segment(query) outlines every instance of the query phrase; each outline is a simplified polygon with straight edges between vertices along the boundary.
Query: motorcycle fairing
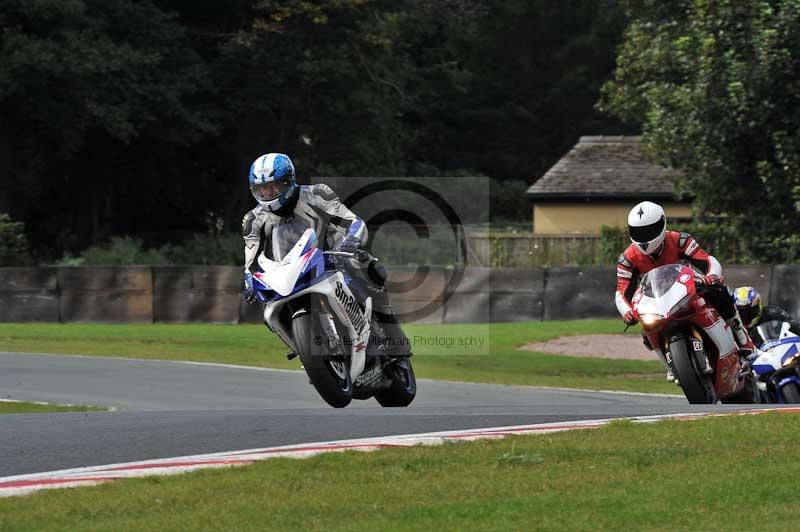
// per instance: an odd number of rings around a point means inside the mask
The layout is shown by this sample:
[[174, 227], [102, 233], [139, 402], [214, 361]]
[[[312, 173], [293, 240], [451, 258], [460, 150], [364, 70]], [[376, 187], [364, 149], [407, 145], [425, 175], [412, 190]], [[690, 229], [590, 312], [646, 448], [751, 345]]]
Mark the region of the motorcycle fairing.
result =
[[[302, 236], [281, 261], [273, 261], [267, 258], [265, 254], [261, 253], [258, 258], [258, 264], [262, 271], [253, 274], [254, 279], [264, 287], [260, 290], [271, 290], [284, 297], [290, 295], [303, 287], [303, 283], [298, 283], [299, 278], [315, 269], [317, 274], [324, 270], [324, 260], [322, 251], [315, 247], [316, 236], [314, 230], [310, 228], [305, 230]], [[273, 299], [258, 291], [262, 301]]]
[[767, 374], [778, 370], [782, 368], [785, 361], [794, 356], [800, 352], [800, 338], [790, 331], [790, 325], [783, 322], [780, 334], [780, 338], [771, 339], [764, 342], [760, 348], [762, 353], [758, 358], [753, 361], [753, 368], [756, 373], [760, 375]]
[[785, 385], [791, 382], [795, 383], [800, 384], [800, 378], [796, 376], [788, 376], [780, 380], [777, 385], [779, 389], [783, 387]]
[[686, 285], [677, 281], [663, 294], [657, 297], [651, 297], [640, 293], [640, 297], [638, 301], [638, 311], [640, 315], [651, 314], [655, 314], [664, 318], [668, 317], [678, 304], [690, 294]]
[[715, 345], [718, 355], [714, 376], [716, 393], [720, 398], [737, 392], [739, 387], [739, 380], [741, 372], [741, 365], [737, 356], [733, 356], [737, 351], [736, 344], [729, 326], [716, 314], [716, 321], [711, 325], [703, 328], [704, 333]]
[[[339, 319], [349, 330], [340, 332], [340, 336], [352, 339], [351, 345], [345, 346], [350, 348], [351, 359], [350, 376], [355, 381], [364, 368], [366, 357], [366, 348], [368, 344], [371, 328], [372, 301], [370, 297], [364, 302], [365, 307], [363, 312], [357, 304], [345, 306], [343, 300], [349, 301], [355, 298], [346, 283], [342, 272], [336, 271], [327, 273], [321, 277], [316, 278], [314, 283], [301, 290], [283, 298], [267, 302], [264, 309], [264, 322], [271, 325], [273, 330], [294, 352], [299, 351], [292, 337], [290, 325], [273, 318], [280, 315], [280, 310], [289, 302], [309, 294], [319, 294], [327, 300]], [[353, 320], [354, 316], [357, 321], [364, 320], [363, 327]]]
[[705, 333], [714, 343], [719, 354], [720, 359], [725, 358], [733, 354], [736, 350], [736, 344], [729, 326], [725, 322], [722, 318], [717, 315], [715, 321], [709, 325], [704, 325], [703, 329]]
[[[709, 364], [714, 368], [714, 389], [718, 396], [723, 397], [737, 392], [739, 387], [739, 378], [742, 370], [737, 357], [731, 355], [736, 354], [736, 345], [729, 327], [713, 309], [707, 309], [707, 312], [700, 312], [693, 315], [692, 335], [694, 340], [700, 342], [700, 347]], [[699, 332], [702, 327], [702, 333]]]
[[779, 346], [786, 345], [790, 345], [795, 344], [800, 341], [800, 337], [794, 336], [788, 336], [787, 337], [775, 340], [770, 340], [762, 344], [761, 349], [763, 351], [769, 350]]

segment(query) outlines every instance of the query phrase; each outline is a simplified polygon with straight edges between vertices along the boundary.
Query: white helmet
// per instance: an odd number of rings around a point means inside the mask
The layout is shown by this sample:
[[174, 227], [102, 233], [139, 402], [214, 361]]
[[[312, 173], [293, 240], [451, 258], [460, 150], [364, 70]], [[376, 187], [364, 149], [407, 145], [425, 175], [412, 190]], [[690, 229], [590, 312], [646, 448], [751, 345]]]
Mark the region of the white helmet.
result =
[[649, 201], [645, 201], [636, 205], [630, 212], [628, 216], [628, 225], [629, 233], [632, 243], [641, 251], [646, 254], [652, 254], [657, 251], [664, 240], [666, 231], [666, 220], [663, 208], [659, 205]]

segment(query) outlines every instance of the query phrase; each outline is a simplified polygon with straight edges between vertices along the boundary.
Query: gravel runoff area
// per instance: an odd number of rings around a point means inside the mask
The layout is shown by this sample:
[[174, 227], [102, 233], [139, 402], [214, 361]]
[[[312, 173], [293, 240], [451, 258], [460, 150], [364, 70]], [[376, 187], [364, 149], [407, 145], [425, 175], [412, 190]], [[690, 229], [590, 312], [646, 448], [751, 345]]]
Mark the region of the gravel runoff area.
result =
[[657, 355], [647, 350], [644, 346], [640, 335], [620, 334], [593, 334], [590, 335], [567, 336], [543, 342], [530, 343], [523, 346], [522, 349], [553, 354], [582, 357], [646, 360], [657, 360]]

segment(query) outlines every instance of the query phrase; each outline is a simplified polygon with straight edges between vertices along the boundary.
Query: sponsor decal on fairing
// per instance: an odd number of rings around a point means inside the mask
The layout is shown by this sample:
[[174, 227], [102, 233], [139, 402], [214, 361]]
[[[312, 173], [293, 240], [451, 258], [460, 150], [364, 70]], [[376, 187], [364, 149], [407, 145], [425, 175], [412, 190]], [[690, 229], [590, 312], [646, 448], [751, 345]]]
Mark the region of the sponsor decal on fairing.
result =
[[347, 315], [350, 319], [359, 336], [363, 331], [366, 323], [366, 320], [358, 302], [354, 296], [347, 293], [341, 282], [337, 281], [336, 286], [335, 294], [337, 298], [342, 305]]

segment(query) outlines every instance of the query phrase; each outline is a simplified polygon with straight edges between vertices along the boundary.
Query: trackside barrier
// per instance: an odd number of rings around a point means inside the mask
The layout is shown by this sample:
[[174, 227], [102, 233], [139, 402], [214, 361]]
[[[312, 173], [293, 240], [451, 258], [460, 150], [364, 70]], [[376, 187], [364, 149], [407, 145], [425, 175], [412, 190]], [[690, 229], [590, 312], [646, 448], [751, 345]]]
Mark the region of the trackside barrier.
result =
[[76, 268], [59, 268], [57, 276], [58, 281], [60, 322], [147, 322], [153, 320], [153, 284], [151, 268], [145, 267], [102, 267]]
[[463, 277], [455, 290], [449, 294], [444, 309], [444, 323], [477, 323], [491, 321], [520, 321], [541, 320], [543, 316], [543, 303], [545, 270], [541, 268], [525, 269], [468, 267], [464, 270]]
[[800, 311], [800, 278], [800, 268], [795, 266], [779, 265], [775, 265], [772, 269], [772, 275], [770, 285], [769, 295], [767, 302], [780, 306], [797, 318]]
[[[0, 268], [0, 322], [183, 322], [258, 323], [262, 319], [260, 305], [245, 305], [241, 299], [242, 271], [237, 267], [211, 266], [134, 267], [76, 267]], [[528, 269], [467, 267], [463, 272], [438, 266], [425, 270], [410, 268], [390, 268], [388, 285], [395, 312], [411, 321], [422, 323], [465, 323], [617, 317], [613, 296], [615, 286], [615, 271], [610, 267], [532, 268]], [[729, 286], [755, 285], [768, 302], [779, 305], [800, 317], [800, 265], [755, 265], [726, 267], [726, 280]]]
[[616, 273], [615, 269], [599, 267], [588, 267], [584, 268], [551, 268], [546, 270], [545, 275], [544, 310], [543, 320], [558, 320], [582, 318], [613, 317], [618, 315], [613, 300], [613, 295], [616, 283]]
[[58, 268], [25, 268], [13, 267], [11, 268], [0, 268], [0, 321], [7, 322], [17, 322], [38, 321], [55, 322], [60, 321], [59, 308], [59, 295], [57, 274]]
[[[773, 267], [768, 265], [764, 266], [750, 265], [739, 265], [724, 268], [725, 282], [733, 289], [739, 286], [754, 286], [767, 302], [775, 302], [775, 296], [771, 295], [773, 275]], [[800, 267], [790, 266], [793, 270], [796, 278], [800, 279]], [[794, 291], [795, 299], [800, 296], [800, 291]], [[780, 292], [781, 288], [777, 288], [775, 293]]]
[[153, 268], [153, 322], [223, 322], [235, 323], [239, 321], [242, 279], [242, 268], [219, 266], [167, 266]]

